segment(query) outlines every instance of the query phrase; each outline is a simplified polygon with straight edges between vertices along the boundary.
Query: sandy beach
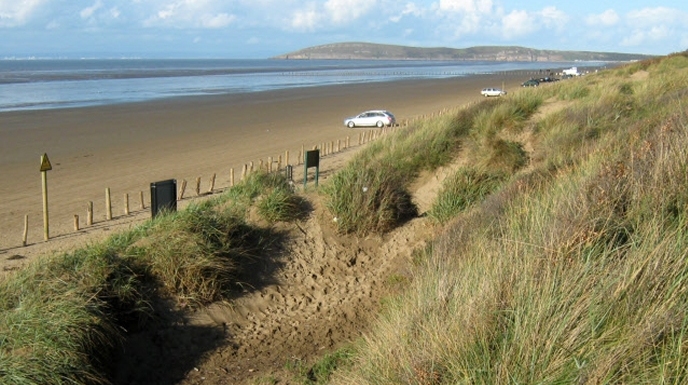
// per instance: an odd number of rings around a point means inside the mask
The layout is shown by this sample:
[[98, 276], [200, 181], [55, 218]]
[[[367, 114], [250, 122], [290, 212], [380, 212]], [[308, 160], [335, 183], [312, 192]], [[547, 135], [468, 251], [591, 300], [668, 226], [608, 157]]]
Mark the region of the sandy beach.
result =
[[[478, 75], [459, 78], [316, 87], [220, 96], [181, 98], [147, 102], [72, 109], [0, 113], [0, 173], [3, 181], [0, 185], [0, 262], [9, 263], [55, 249], [59, 246], [89, 239], [80, 235], [107, 234], [112, 224], [128, 223], [124, 213], [125, 194], [129, 196], [130, 215], [148, 215], [150, 204], [150, 183], [168, 179], [188, 181], [187, 196], [195, 195], [196, 178], [201, 178], [201, 190], [206, 191], [214, 174], [216, 190], [228, 186], [232, 168], [238, 181], [244, 164], [282, 155], [289, 151], [293, 163], [302, 147], [309, 149], [316, 145], [351, 137], [352, 144], [356, 143], [359, 130], [351, 130], [343, 125], [343, 119], [368, 109], [384, 108], [393, 112], [400, 121], [458, 107], [479, 99], [483, 87], [503, 87], [508, 91], [516, 90], [530, 75], [521, 71], [496, 75]], [[46, 152], [53, 168], [47, 173], [51, 240], [44, 241], [40, 158]], [[105, 189], [110, 189], [114, 221], [106, 221]], [[94, 204], [94, 225], [90, 228], [85, 227], [88, 201]], [[25, 215], [29, 218], [27, 246], [22, 246]], [[74, 216], [79, 214], [81, 231], [75, 233]], [[140, 210], [140, 191], [144, 191], [145, 210]]]

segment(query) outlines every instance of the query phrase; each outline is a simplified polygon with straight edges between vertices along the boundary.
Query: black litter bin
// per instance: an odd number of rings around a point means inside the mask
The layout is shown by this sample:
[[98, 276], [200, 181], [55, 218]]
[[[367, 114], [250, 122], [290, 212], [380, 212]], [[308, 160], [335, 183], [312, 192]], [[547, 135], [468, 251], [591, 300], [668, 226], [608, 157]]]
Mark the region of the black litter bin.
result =
[[163, 181], [155, 182], [151, 183], [151, 206], [152, 218], [165, 211], [174, 212], [177, 208], [177, 184], [175, 178]]

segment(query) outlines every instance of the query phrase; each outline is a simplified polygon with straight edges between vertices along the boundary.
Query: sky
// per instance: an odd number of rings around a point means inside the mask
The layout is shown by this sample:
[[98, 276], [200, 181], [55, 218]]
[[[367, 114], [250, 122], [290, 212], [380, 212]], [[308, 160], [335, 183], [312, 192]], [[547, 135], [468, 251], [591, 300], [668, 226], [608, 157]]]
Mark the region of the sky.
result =
[[540, 49], [630, 53], [660, 55], [688, 50], [688, 4], [687, 0], [621, 1], [577, 0], [564, 1], [540, 0], [517, 1], [505, 0], [325, 0], [0, 0], [0, 58], [225, 58], [248, 59], [267, 58], [313, 46], [343, 42], [363, 42], [425, 47], [519, 46]]

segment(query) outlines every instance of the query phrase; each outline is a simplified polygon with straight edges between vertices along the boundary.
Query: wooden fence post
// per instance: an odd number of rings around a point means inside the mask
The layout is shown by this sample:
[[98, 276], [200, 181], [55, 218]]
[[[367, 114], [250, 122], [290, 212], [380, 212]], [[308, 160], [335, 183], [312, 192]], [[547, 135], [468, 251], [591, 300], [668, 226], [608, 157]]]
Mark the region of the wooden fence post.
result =
[[178, 200], [182, 200], [184, 196], [187, 183], [187, 182], [184, 178], [182, 181], [179, 189]]
[[74, 216], [74, 230], [78, 232], [80, 228], [79, 227], [79, 216], [80, 215], [76, 214]]
[[25, 246], [27, 245], [28, 231], [28, 215], [25, 215], [24, 222], [24, 228], [22, 240], [22, 245]]
[[140, 191], [140, 206], [141, 210], [144, 210], [145, 208], [144, 195], [143, 191]]
[[105, 197], [106, 203], [106, 219], [108, 220], [112, 220], [112, 208], [111, 201], [110, 188], [106, 188], [105, 195], [106, 193], [106, 199]]
[[214, 173], [211, 178], [210, 185], [208, 192], [208, 193], [212, 194], [212, 193], [214, 190], [215, 183], [216, 177], [216, 173]]
[[196, 196], [198, 196], [200, 195], [200, 191], [201, 177], [197, 177], [196, 182], [196, 186], [195, 190], [196, 192]]
[[128, 193], [125, 193], [124, 196], [124, 214], [128, 216], [130, 214], [129, 205], [129, 197]]
[[93, 225], [93, 202], [91, 201], [89, 201], [87, 205], [87, 225], [89, 226]]

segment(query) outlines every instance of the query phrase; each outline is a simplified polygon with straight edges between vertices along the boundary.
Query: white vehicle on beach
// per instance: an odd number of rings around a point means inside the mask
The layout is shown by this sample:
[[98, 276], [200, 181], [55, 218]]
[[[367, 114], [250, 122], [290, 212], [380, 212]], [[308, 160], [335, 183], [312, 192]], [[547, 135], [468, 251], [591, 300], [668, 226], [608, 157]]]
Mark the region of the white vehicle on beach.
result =
[[576, 67], [572, 67], [568, 69], [564, 69], [561, 74], [571, 77], [583, 75], [578, 71], [578, 68]]
[[481, 90], [481, 95], [485, 96], [486, 97], [496, 97], [506, 95], [507, 92], [499, 88], [483, 88], [485, 89]]
[[343, 124], [350, 128], [362, 126], [365, 127], [376, 127], [381, 128], [385, 126], [393, 126], [396, 122], [394, 115], [386, 110], [371, 110], [360, 113], [357, 116], [346, 118]]

